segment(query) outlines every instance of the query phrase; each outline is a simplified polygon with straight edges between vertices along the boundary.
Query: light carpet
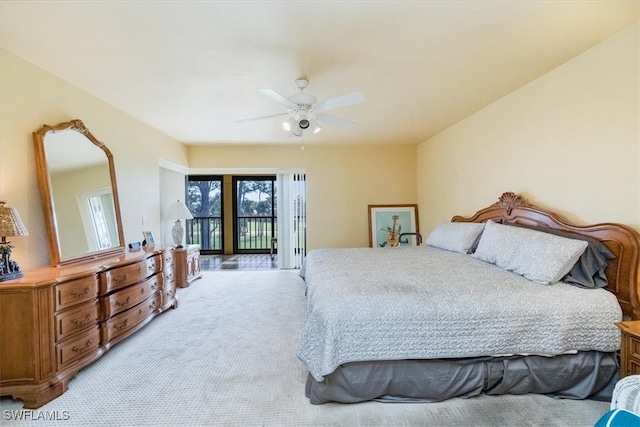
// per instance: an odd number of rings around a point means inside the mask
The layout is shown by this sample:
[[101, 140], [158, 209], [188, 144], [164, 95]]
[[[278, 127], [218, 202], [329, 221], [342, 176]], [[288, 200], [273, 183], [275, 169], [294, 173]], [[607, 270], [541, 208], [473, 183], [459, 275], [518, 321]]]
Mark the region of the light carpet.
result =
[[305, 317], [305, 286], [295, 271], [205, 271], [202, 279], [183, 289], [177, 289], [181, 306], [158, 317], [139, 332], [111, 349], [103, 358], [81, 371], [69, 384], [69, 390], [60, 397], [27, 416], [33, 418], [58, 414], [58, 421], [14, 421], [22, 408], [22, 403], [5, 397], [0, 400], [3, 425], [61, 426], [381, 426], [592, 426], [609, 408], [608, 402], [560, 400], [538, 395], [508, 396], [481, 396], [468, 399], [457, 398], [438, 403], [378, 403], [311, 405], [303, 394], [307, 371], [295, 355], [295, 348]]

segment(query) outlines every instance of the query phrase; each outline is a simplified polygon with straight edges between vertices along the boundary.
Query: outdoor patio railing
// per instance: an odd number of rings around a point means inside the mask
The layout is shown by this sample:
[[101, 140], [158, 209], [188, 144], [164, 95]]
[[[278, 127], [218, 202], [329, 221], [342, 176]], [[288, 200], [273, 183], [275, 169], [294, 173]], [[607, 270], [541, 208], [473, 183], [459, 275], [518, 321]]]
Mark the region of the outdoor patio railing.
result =
[[186, 228], [187, 244], [199, 244], [201, 249], [202, 250], [222, 251], [221, 217], [195, 217], [192, 219], [186, 221]]
[[[251, 217], [241, 217], [237, 218], [237, 226], [238, 234], [237, 238], [239, 250], [268, 252], [271, 247], [271, 238], [277, 237], [276, 218], [253, 216]], [[200, 245], [201, 250], [222, 251], [222, 236], [221, 217], [196, 217], [186, 221], [186, 227], [187, 243]]]
[[271, 239], [277, 236], [277, 230], [275, 226], [277, 221], [275, 217], [261, 217], [254, 216], [250, 217], [237, 217], [238, 245], [238, 250], [261, 250], [268, 251], [271, 246]]

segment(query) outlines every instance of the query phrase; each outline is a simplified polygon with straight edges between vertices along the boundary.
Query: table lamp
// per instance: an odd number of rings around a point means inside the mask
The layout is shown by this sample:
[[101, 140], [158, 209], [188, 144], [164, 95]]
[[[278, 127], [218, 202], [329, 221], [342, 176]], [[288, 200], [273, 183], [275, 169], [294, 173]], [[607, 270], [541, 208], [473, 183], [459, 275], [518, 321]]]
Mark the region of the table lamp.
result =
[[172, 229], [172, 236], [175, 244], [177, 248], [181, 248], [184, 246], [182, 245], [184, 234], [184, 228], [181, 222], [181, 219], [193, 219], [193, 216], [185, 204], [179, 200], [178, 200], [172, 204], [167, 211], [167, 214], [164, 219], [175, 220], [174, 225]]
[[24, 275], [16, 261], [10, 259], [11, 252], [14, 246], [11, 242], [6, 240], [6, 237], [13, 236], [26, 236], [28, 233], [16, 209], [6, 206], [6, 201], [0, 201], [0, 282], [19, 278]]

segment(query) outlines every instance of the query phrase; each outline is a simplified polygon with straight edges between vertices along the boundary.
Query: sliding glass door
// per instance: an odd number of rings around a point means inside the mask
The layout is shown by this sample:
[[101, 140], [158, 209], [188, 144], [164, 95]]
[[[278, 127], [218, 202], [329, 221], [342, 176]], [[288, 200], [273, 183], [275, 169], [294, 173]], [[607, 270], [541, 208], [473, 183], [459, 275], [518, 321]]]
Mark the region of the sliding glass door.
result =
[[277, 189], [279, 196], [279, 201], [277, 213], [280, 223], [278, 229], [278, 267], [283, 269], [300, 268], [306, 255], [306, 176], [301, 170], [277, 174]]
[[186, 221], [186, 227], [187, 243], [200, 245], [202, 254], [212, 254], [223, 253], [224, 244], [223, 237], [223, 193], [222, 176], [206, 175], [192, 175], [187, 177], [187, 187], [186, 204], [194, 218]]
[[272, 242], [277, 236], [277, 226], [276, 207], [277, 199], [275, 181], [277, 177], [273, 176], [233, 176], [234, 233], [233, 253], [270, 253]]
[[201, 245], [201, 254], [278, 254], [278, 268], [300, 268], [306, 253], [306, 177], [303, 170], [290, 170], [274, 175], [191, 175], [186, 178], [186, 204], [195, 218], [186, 221], [187, 243]]

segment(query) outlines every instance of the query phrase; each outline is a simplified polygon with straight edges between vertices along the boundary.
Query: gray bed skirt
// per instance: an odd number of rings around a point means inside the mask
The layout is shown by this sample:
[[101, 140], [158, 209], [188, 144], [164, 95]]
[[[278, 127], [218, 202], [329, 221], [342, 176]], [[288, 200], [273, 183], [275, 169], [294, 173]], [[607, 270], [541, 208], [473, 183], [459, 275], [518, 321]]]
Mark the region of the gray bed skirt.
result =
[[551, 357], [537, 356], [486, 357], [467, 359], [403, 360], [396, 361], [356, 362], [344, 364], [318, 383], [309, 373], [305, 393], [312, 404], [321, 404], [329, 402], [353, 403], [371, 400], [390, 402], [436, 402], [455, 397], [470, 397], [482, 394], [492, 395], [536, 393], [562, 398], [579, 399], [610, 400], [614, 385], [618, 379], [618, 358], [616, 354], [593, 351]]

